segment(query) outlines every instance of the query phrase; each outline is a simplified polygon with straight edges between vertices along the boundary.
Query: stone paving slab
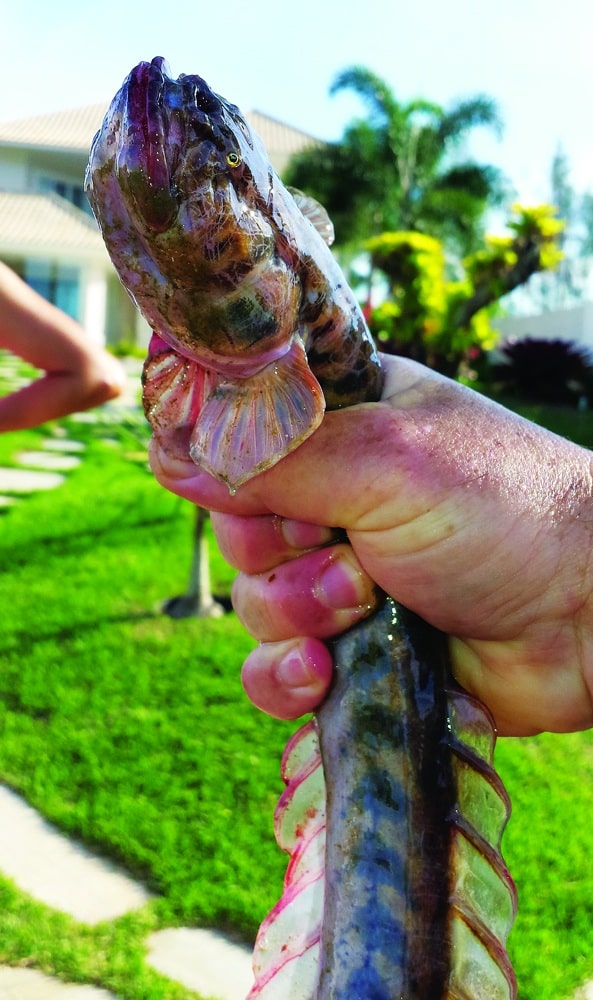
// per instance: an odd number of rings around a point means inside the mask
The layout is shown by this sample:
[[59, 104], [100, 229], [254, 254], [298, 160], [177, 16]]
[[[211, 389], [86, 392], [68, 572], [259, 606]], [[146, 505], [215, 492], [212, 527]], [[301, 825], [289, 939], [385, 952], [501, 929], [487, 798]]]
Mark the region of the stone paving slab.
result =
[[130, 878], [110, 862], [95, 856], [83, 846], [64, 836], [19, 796], [6, 787], [0, 787], [0, 871], [15, 881], [19, 887], [47, 905], [68, 913], [81, 922], [92, 924], [118, 917], [129, 911], [142, 906], [152, 897], [144, 887]]
[[579, 989], [575, 995], [574, 1000], [593, 1000], [593, 980]]
[[99, 413], [95, 410], [84, 411], [76, 412], [70, 415], [70, 419], [79, 423], [96, 424], [99, 420]]
[[253, 985], [251, 951], [246, 947], [241, 946], [212, 931], [189, 928], [170, 928], [153, 933], [148, 939], [149, 951], [147, 961], [159, 972], [206, 996], [215, 997], [219, 1000], [244, 1000]]
[[27, 494], [42, 490], [48, 490], [58, 487], [65, 481], [65, 477], [58, 472], [54, 472], [13, 468], [0, 468], [0, 490], [4, 493]]
[[66, 984], [34, 970], [28, 969], [0, 967], [0, 1000], [118, 1000], [113, 993], [92, 986], [73, 984]]
[[80, 465], [80, 459], [78, 456], [69, 454], [57, 454], [44, 451], [31, 450], [29, 451], [23, 451], [17, 454], [16, 459], [21, 466], [37, 469], [56, 471], [68, 471]]
[[45, 450], [69, 453], [77, 453], [85, 450], [85, 445], [79, 441], [66, 438], [54, 437], [56, 438], [46, 438], [42, 440], [42, 446]]

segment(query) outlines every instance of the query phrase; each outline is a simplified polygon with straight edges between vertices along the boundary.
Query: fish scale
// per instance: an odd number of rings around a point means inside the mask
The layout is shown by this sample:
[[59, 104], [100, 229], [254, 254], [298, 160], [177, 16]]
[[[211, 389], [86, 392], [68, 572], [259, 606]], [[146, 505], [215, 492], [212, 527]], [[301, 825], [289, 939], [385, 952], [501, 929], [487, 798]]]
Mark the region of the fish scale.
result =
[[[487, 710], [452, 682], [445, 637], [386, 596], [379, 611], [332, 643], [336, 670], [332, 689], [317, 714], [290, 740], [281, 765], [286, 788], [275, 812], [275, 839], [290, 856], [282, 897], [261, 925], [254, 951], [254, 985], [249, 1000], [516, 1000], [516, 983], [505, 945], [517, 909], [514, 888], [500, 852], [500, 840], [510, 812], [509, 800], [493, 768], [494, 728]], [[164, 60], [157, 58], [134, 68], [116, 95], [93, 143], [87, 173], [87, 191], [113, 264], [154, 332], [143, 374], [145, 412], [162, 447], [173, 456], [189, 457], [236, 491], [242, 483], [280, 460], [316, 430], [325, 410], [379, 399], [382, 382], [381, 364], [359, 306], [327, 247], [333, 229], [321, 206], [297, 192], [291, 196], [272, 169], [262, 145], [236, 108], [214, 93], [199, 76], [170, 77]]]

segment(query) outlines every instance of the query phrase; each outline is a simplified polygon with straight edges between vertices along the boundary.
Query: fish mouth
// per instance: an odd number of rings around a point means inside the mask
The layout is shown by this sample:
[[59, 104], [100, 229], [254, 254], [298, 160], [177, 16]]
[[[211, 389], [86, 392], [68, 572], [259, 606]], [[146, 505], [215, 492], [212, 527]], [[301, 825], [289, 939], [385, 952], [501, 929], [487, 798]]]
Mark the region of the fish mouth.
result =
[[120, 138], [116, 161], [117, 172], [123, 189], [127, 190], [136, 209], [152, 230], [163, 231], [169, 227], [177, 212], [177, 202], [171, 182], [171, 150], [168, 146], [169, 127], [164, 100], [167, 69], [165, 61], [161, 57], [137, 65], [128, 76], [114, 102], [119, 107], [121, 115]]
[[177, 80], [171, 77], [166, 59], [156, 56], [151, 62], [142, 62], [131, 71], [121, 90], [121, 140], [117, 158], [117, 168], [120, 179], [127, 189], [138, 213], [152, 230], [162, 232], [169, 228], [186, 193], [179, 189], [190, 177], [194, 191], [202, 185], [208, 188], [220, 167], [221, 154], [225, 144], [220, 124], [224, 115], [223, 102], [198, 75], [181, 75]]

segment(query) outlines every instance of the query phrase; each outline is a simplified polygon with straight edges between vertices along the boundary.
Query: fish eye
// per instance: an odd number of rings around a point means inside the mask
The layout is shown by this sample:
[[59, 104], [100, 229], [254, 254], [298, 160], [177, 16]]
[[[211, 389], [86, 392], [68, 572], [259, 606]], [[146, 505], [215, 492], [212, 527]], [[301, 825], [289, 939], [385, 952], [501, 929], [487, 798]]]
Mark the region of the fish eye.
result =
[[240, 165], [242, 161], [241, 157], [238, 153], [234, 152], [229, 152], [226, 156], [226, 161], [228, 166], [232, 168], [236, 168]]

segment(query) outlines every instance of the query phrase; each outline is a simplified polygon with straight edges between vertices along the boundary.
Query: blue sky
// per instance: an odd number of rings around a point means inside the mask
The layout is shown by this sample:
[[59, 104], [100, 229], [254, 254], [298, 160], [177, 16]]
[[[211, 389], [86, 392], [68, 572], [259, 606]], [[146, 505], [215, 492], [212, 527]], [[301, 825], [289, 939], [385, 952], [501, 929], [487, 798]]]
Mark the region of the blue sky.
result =
[[133, 64], [164, 54], [175, 74], [198, 72], [221, 94], [246, 110], [257, 109], [325, 138], [338, 138], [345, 123], [362, 109], [351, 95], [328, 96], [330, 84], [340, 69], [359, 62], [386, 78], [400, 99], [421, 96], [446, 105], [457, 98], [483, 92], [497, 99], [506, 126], [501, 140], [482, 134], [471, 143], [474, 155], [501, 166], [524, 201], [546, 198], [551, 157], [560, 142], [571, 162], [573, 183], [578, 190], [593, 190], [593, 5], [580, 0], [496, 0], [496, 4], [468, 0], [302, 0], [289, 4], [279, 0], [147, 0], [141, 3], [110, 0], [87, 6], [78, 0], [20, 0], [0, 0], [3, 48], [0, 122], [110, 99]]

